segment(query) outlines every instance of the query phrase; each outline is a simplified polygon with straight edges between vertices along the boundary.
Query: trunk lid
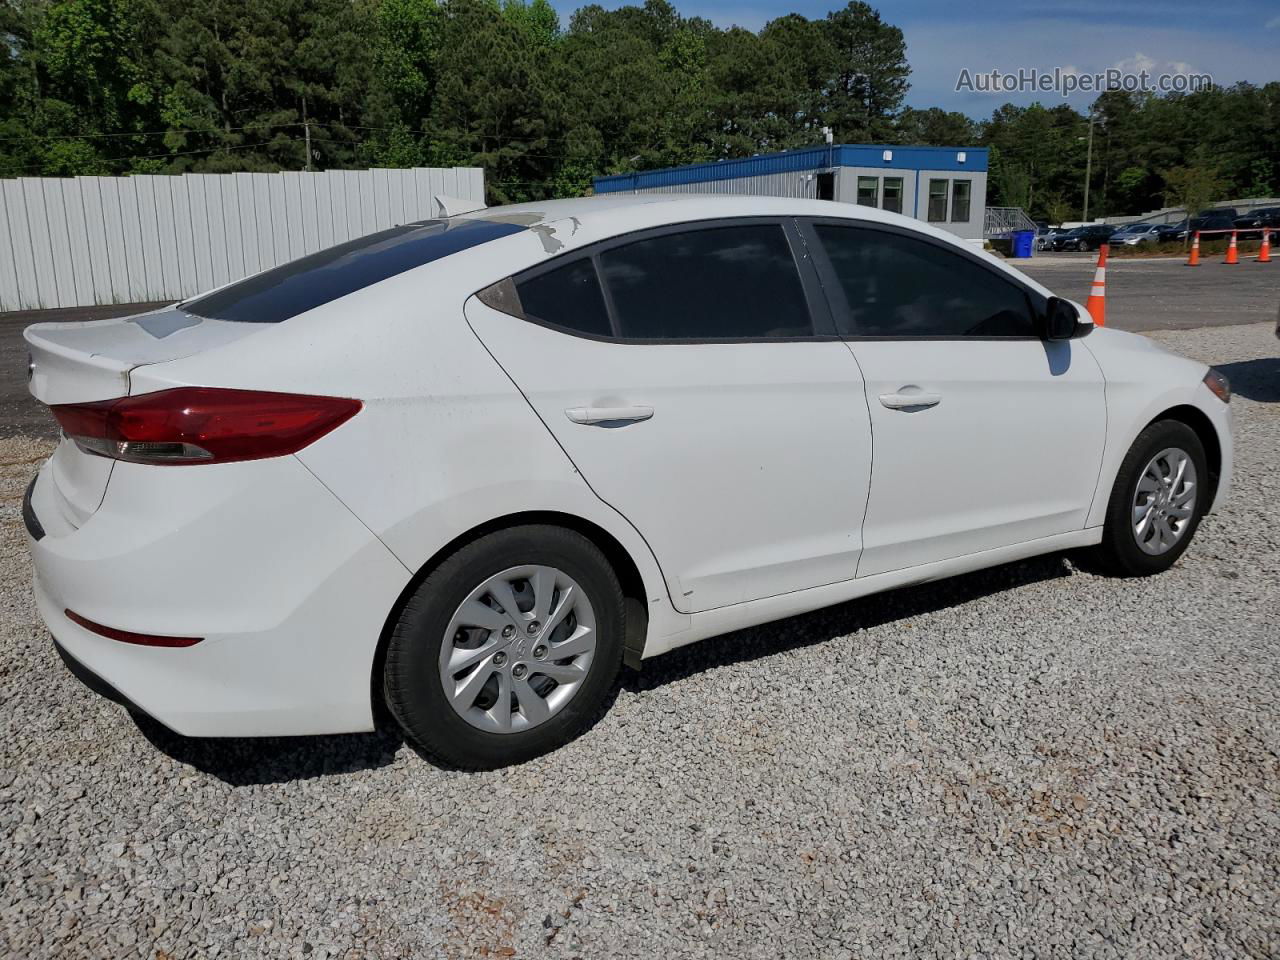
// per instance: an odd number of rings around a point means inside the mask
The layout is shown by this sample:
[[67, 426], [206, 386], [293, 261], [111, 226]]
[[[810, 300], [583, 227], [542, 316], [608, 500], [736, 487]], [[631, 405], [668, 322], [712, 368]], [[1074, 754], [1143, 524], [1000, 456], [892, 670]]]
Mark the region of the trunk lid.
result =
[[[96, 321], [39, 323], [23, 331], [28, 351], [29, 391], [45, 405], [74, 404], [108, 400], [130, 395], [130, 372], [139, 366], [175, 360], [228, 344], [264, 329], [260, 324], [233, 322], [196, 317], [173, 306], [130, 317]], [[101, 504], [115, 461], [85, 452], [63, 436], [33, 494], [33, 505], [51, 535], [70, 532], [83, 524]]]

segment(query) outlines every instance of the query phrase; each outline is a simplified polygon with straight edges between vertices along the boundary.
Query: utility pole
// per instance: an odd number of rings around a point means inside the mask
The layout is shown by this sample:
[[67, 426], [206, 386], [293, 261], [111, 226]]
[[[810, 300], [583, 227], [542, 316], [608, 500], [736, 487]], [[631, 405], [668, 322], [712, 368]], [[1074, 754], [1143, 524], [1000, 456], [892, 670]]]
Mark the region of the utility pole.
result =
[[312, 158], [311, 139], [309, 122], [307, 116], [305, 93], [302, 97], [302, 113], [304, 130], [305, 148], [306, 155], [304, 168], [306, 172], [311, 172], [312, 168], [311, 164]]
[[1091, 106], [1089, 118], [1089, 127], [1087, 149], [1086, 171], [1085, 176], [1082, 220], [1088, 224], [1089, 195], [1091, 175], [1091, 165], [1095, 115]]

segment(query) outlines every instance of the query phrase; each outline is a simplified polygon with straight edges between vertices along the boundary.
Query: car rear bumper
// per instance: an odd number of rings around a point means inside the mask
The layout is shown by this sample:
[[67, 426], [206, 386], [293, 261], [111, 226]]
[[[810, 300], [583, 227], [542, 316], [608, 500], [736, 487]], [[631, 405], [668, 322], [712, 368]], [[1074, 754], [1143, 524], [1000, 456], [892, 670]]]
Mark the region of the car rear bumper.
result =
[[[38, 608], [68, 666], [92, 689], [188, 736], [263, 736], [352, 732], [373, 729], [369, 676], [380, 631], [410, 573], [295, 457], [243, 463], [185, 468], [117, 464], [101, 505], [79, 529], [41, 532], [39, 484], [50, 482], [48, 465], [41, 469], [24, 509], [34, 567], [34, 589]], [[196, 645], [180, 648], [146, 646], [105, 637], [67, 618], [67, 610], [107, 627], [138, 634], [202, 638]]]

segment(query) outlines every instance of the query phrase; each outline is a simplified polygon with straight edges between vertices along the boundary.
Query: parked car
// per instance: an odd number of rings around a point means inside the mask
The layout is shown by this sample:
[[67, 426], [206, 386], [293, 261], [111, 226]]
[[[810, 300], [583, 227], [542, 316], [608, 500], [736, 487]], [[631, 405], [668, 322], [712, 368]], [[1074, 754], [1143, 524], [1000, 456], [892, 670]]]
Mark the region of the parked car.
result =
[[[1060, 251], [1073, 248], [1075, 239], [1082, 227], [1064, 229], [1060, 228], [1054, 232], [1052, 236], [1047, 239], [1047, 248], [1056, 251]], [[1067, 246], [1068, 242], [1072, 243], [1072, 247]]]
[[1093, 224], [1074, 228], [1059, 238], [1055, 238], [1053, 250], [1072, 250], [1081, 251], [1096, 250], [1103, 244], [1108, 242], [1115, 231], [1114, 227], [1098, 224]]
[[1135, 246], [1141, 244], [1151, 244], [1159, 241], [1159, 230], [1158, 225], [1149, 223], [1133, 223], [1121, 227], [1114, 232], [1108, 242], [1119, 245]]
[[304, 735], [371, 730], [384, 703], [412, 745], [455, 765], [483, 769], [525, 760], [575, 737], [605, 705], [619, 669], [697, 640], [874, 593], [1049, 552], [1086, 547], [1117, 573], [1148, 576], [1169, 569], [1189, 546], [1202, 516], [1227, 496], [1233, 463], [1227, 383], [1220, 374], [1136, 335], [1093, 325], [1084, 309], [951, 234], [876, 208], [783, 198], [612, 195], [504, 207], [384, 229], [165, 308], [123, 319], [29, 326], [30, 387], [64, 432], [23, 499], [38, 608], [69, 668], [96, 689], [188, 736]]
[[1037, 250], [1046, 250], [1053, 249], [1054, 240], [1059, 236], [1066, 232], [1061, 227], [1045, 225], [1046, 226], [1038, 227], [1035, 240], [1035, 246]]
[[1185, 220], [1180, 222], [1172, 224], [1158, 224], [1155, 226], [1156, 232], [1156, 242], [1163, 243], [1174, 242], [1185, 237], [1186, 224]]
[[[1229, 231], [1235, 228], [1236, 211], [1232, 208], [1216, 208], [1190, 219], [1190, 232], [1193, 234], [1197, 232], [1204, 233], [1210, 231]], [[1185, 223], [1175, 238], [1179, 241], [1185, 241], [1189, 235]]]
[[1267, 207], [1255, 209], [1233, 220], [1233, 226], [1241, 231], [1238, 238], [1245, 239], [1260, 239], [1264, 228], [1271, 230], [1273, 234], [1280, 229], [1280, 207]]

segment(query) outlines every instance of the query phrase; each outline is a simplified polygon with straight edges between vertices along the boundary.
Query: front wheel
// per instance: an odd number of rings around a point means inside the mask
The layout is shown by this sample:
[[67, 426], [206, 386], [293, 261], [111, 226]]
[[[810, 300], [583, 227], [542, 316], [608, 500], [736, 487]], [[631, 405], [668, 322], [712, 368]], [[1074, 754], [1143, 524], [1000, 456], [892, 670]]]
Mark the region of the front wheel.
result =
[[590, 540], [572, 530], [546, 525], [528, 525], [495, 532], [462, 547], [433, 570], [409, 598], [389, 642], [384, 673], [384, 693], [387, 705], [413, 745], [457, 768], [491, 769], [530, 759], [572, 740], [596, 717], [620, 668], [624, 630], [624, 605], [618, 580], [606, 558]]
[[1148, 425], [1137, 437], [1121, 465], [1109, 500], [1103, 539], [1097, 550], [1101, 563], [1112, 572], [1124, 576], [1147, 576], [1170, 569], [1188, 547], [1207, 505], [1208, 473], [1203, 445], [1194, 431], [1181, 421], [1165, 420]]

